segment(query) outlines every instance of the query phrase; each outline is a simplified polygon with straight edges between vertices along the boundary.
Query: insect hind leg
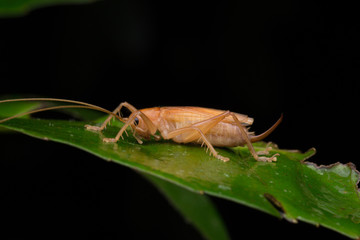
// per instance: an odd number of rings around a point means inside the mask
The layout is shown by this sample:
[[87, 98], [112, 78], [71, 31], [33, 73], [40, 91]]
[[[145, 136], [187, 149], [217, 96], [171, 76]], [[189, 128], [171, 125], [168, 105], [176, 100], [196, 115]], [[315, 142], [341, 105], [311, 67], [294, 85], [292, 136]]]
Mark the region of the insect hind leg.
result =
[[240, 130], [245, 141], [251, 153], [255, 159], [255, 160], [265, 162], [270, 162], [277, 161], [277, 158], [275, 158], [281, 154], [279, 154], [277, 153], [270, 157], [260, 156], [258, 155], [267, 155], [271, 149], [271, 147], [267, 145], [266, 149], [264, 151], [256, 152], [247, 133], [245, 129], [234, 113], [230, 112], [229, 114], [234, 120], [236, 124]]

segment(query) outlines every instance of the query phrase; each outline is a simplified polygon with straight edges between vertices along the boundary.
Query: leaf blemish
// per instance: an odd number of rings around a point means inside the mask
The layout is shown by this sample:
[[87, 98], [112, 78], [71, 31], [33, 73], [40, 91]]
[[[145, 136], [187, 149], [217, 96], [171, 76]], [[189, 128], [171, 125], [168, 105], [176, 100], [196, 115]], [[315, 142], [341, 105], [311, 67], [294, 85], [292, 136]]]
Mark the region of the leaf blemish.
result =
[[264, 196], [273, 207], [280, 213], [281, 217], [286, 219], [287, 220], [292, 223], [297, 223], [297, 220], [295, 219], [290, 219], [286, 216], [286, 212], [281, 202], [278, 200], [272, 195], [268, 193], [264, 193]]
[[268, 193], [265, 193], [264, 196], [275, 209], [278, 210], [281, 215], [284, 215], [285, 213], [285, 211], [280, 201], [279, 201], [272, 195]]

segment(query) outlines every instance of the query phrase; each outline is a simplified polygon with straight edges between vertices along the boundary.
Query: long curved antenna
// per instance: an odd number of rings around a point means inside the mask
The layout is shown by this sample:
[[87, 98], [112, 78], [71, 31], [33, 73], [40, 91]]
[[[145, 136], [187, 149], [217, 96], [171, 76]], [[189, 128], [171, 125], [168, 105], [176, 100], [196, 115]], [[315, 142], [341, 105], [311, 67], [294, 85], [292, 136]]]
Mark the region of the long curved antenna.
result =
[[53, 98], [21, 98], [17, 99], [12, 99], [0, 100], [0, 104], [2, 103], [11, 102], [28, 101], [46, 101], [63, 102], [72, 103], [80, 105], [89, 106], [98, 108], [102, 108], [95, 105], [79, 101], [63, 99]]
[[120, 121], [123, 122], [125, 121], [119, 116], [108, 110], [92, 104], [90, 104], [83, 102], [71, 100], [64, 99], [48, 98], [24, 98], [22, 99], [15, 99], [1, 100], [0, 103], [12, 102], [25, 101], [48, 101], [65, 102], [79, 104], [77, 105], [73, 105], [57, 106], [38, 109], [23, 113], [20, 113], [10, 117], [3, 119], [0, 120], [0, 123], [2, 123], [15, 118], [34, 113], [58, 109], [73, 108], [80, 108], [91, 109], [106, 113], [110, 115], [112, 115]]

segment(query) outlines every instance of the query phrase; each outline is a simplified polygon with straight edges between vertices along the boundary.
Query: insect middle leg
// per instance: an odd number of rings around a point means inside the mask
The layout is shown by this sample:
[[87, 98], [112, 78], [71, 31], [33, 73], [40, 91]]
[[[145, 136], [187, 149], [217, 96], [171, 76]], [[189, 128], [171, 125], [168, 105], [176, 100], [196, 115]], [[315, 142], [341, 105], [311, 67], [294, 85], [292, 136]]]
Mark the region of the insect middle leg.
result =
[[[136, 117], [142, 113], [138, 110], [137, 110], [131, 114], [128, 119], [124, 125], [120, 130], [115, 137], [116, 138], [104, 138], [103, 141], [106, 142], [116, 142], [121, 138], [119, 137], [123, 138], [122, 135], [125, 131], [126, 132], [127, 127], [129, 127], [132, 122], [134, 122]], [[142, 141], [135, 135], [135, 131], [133, 131], [133, 135], [140, 144], [142, 144]]]
[[225, 162], [229, 161], [229, 158], [219, 155], [214, 148], [203, 132], [198, 127], [194, 126], [188, 126], [190, 127], [186, 127], [179, 129], [175, 130], [169, 133], [171, 137], [172, 136], [175, 137], [178, 135], [180, 135], [190, 131], [194, 132], [194, 131], [198, 133], [200, 136], [199, 140], [202, 139], [204, 145], [204, 142], [208, 148], [213, 156]]
[[201, 140], [205, 143], [211, 154], [215, 157], [225, 162], [229, 160], [229, 158], [219, 155], [205, 135], [208, 131], [225, 118], [231, 112], [227, 111], [220, 114], [210, 118], [193, 124], [189, 126], [177, 129], [170, 132], [163, 136], [166, 139], [172, 139], [176, 141], [176, 137], [178, 136], [180, 137], [179, 142], [187, 143]]

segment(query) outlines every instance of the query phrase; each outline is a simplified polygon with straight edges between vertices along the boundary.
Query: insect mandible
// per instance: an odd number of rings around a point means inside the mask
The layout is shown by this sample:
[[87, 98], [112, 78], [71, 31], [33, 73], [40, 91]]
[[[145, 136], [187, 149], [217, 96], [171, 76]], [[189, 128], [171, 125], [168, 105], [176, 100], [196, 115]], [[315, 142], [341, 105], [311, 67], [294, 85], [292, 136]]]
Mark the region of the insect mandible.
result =
[[[273, 132], [282, 120], [283, 114], [275, 124], [262, 134], [258, 135], [248, 131], [248, 127], [252, 124], [254, 120], [246, 115], [222, 110], [208, 108], [187, 106], [185, 107], [157, 107], [141, 109], [139, 110], [127, 102], [122, 103], [112, 112], [92, 104], [72, 100], [49, 98], [31, 98], [27, 99], [12, 99], [0, 101], [0, 103], [6, 102], [23, 101], [53, 101], [73, 103], [78, 105], [70, 105], [50, 107], [36, 110], [29, 112], [20, 114], [1, 120], [0, 123], [25, 114], [55, 109], [68, 108], [88, 108], [104, 112], [109, 114], [108, 118], [99, 126], [85, 125], [85, 129], [93, 131], [102, 131], [111, 121], [111, 119], [116, 118], [125, 123], [114, 138], [103, 138], [104, 142], [118, 142], [128, 127], [131, 128], [135, 139], [141, 144], [143, 143], [141, 139], [148, 139], [152, 136], [157, 140], [162, 138], [166, 140], [172, 140], [178, 143], [194, 143], [204, 145], [210, 150], [210, 154], [219, 159], [225, 162], [229, 160], [229, 158], [222, 156], [216, 151], [214, 147], [231, 147], [247, 145], [253, 157], [258, 161], [272, 162], [277, 160], [278, 152], [271, 157], [261, 156], [269, 154], [270, 146], [261, 152], [256, 152], [252, 144], [263, 139]], [[122, 108], [126, 108], [131, 112], [130, 116], [126, 118], [121, 116], [121, 112]]]

